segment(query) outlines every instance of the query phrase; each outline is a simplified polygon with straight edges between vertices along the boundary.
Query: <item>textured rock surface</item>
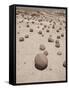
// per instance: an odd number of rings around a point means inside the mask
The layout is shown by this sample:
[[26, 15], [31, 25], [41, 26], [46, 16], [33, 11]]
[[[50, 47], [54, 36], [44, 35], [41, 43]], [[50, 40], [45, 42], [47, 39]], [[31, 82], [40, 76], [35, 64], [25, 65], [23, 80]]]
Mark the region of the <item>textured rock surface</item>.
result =
[[40, 70], [45, 70], [43, 69], [47, 68], [48, 64], [48, 60], [46, 56], [43, 54], [37, 54], [35, 57], [35, 67]]

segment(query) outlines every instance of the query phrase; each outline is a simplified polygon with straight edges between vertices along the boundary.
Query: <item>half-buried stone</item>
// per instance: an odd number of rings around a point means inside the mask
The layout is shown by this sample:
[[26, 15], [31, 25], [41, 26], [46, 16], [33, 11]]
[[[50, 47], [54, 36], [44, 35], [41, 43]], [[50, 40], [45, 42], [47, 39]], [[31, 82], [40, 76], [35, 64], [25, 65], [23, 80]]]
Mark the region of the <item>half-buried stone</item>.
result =
[[43, 54], [37, 54], [35, 57], [35, 68], [37, 68], [39, 70], [45, 70], [43, 69], [47, 68], [48, 64], [48, 58]]
[[40, 50], [45, 50], [45, 45], [44, 44], [40, 44]]

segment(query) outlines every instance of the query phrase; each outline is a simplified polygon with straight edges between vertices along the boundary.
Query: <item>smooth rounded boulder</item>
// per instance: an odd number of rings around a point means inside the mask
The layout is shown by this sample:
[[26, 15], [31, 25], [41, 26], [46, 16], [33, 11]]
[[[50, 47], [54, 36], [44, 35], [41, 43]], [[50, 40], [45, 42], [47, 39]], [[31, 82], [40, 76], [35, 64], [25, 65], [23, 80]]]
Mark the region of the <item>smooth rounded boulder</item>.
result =
[[43, 69], [47, 68], [48, 64], [48, 58], [43, 54], [37, 54], [35, 57], [35, 61], [34, 59], [35, 63], [35, 67], [39, 70], [45, 70]]

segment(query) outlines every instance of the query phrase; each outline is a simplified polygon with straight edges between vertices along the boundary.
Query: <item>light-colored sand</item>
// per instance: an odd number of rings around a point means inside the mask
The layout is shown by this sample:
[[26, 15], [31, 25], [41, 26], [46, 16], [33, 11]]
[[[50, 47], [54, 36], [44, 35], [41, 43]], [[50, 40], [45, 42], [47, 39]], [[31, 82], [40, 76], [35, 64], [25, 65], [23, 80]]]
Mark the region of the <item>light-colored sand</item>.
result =
[[[16, 19], [16, 83], [24, 83], [37, 82], [41, 82], [58, 81], [62, 81], [66, 80], [66, 70], [64, 66], [63, 68], [63, 63], [66, 59], [65, 53], [66, 49], [65, 46], [66, 48], [65, 44], [66, 40], [65, 32], [66, 33], [65, 27], [65, 23], [62, 22], [65, 21], [65, 17], [64, 13], [63, 15], [54, 14], [56, 13], [52, 14], [53, 13], [44, 11], [43, 10], [42, 8], [41, 10], [37, 8], [37, 9], [33, 11], [33, 9], [29, 10], [26, 8], [27, 9], [20, 8], [22, 9], [18, 8], [16, 9], [17, 14]], [[46, 48], [44, 49], [48, 51], [48, 56], [47, 54], [48, 62], [48, 67], [45, 69], [41, 71], [35, 68], [34, 61], [35, 56], [39, 53], [43, 53], [45, 51], [40, 50], [40, 46], [41, 44], [45, 45]], [[60, 45], [60, 47], [59, 48], [55, 47], [55, 41], [57, 40], [57, 36], [60, 35], [61, 38], [59, 40], [58, 38]], [[32, 17], [31, 16], [32, 13], [36, 13], [37, 10], [41, 12], [39, 13], [40, 17], [38, 16]], [[54, 38], [54, 41], [52, 42], [48, 42], [48, 38], [51, 36], [53, 40]], [[21, 41], [20, 43], [19, 39], [20, 37], [24, 37], [24, 41]], [[57, 55], [57, 52], [60, 51], [62, 52], [62, 55]], [[56, 23], [55, 28], [54, 30], [53, 27], [52, 29], [54, 21]], [[39, 30], [43, 31], [42, 32], [42, 34], [38, 34]], [[40, 21], [39, 23], [38, 19], [42, 19], [43, 17], [43, 21]], [[29, 37], [27, 38], [25, 38], [25, 34], [26, 36], [28, 33]], [[56, 31], [60, 28], [61, 26], [62, 30], [59, 30], [59, 32]], [[44, 25], [48, 26], [44, 28], [44, 30], [41, 29], [45, 26]], [[23, 13], [25, 10], [26, 14], [28, 13], [28, 15], [23, 14], [25, 13]], [[30, 29], [33, 29], [33, 32], [30, 32]], [[62, 32], [64, 35], [62, 38], [61, 36]], [[55, 12], [57, 12], [59, 11], [55, 9]], [[63, 12], [64, 12], [64, 10], [62, 11], [61, 9], [59, 10]], [[49, 21], [52, 19], [52, 20], [50, 23]], [[45, 31], [48, 30], [49, 30], [49, 32]], [[26, 17], [26, 19], [23, 18]], [[30, 18], [30, 20], [27, 19]], [[34, 21], [34, 23], [31, 22]], [[29, 27], [26, 26], [29, 25]], [[54, 11], [53, 9], [52, 12]], [[41, 25], [39, 24], [42, 23]], [[61, 23], [62, 25], [59, 24]], [[44, 10], [46, 10], [45, 8]], [[25, 17], [22, 17], [23, 16]]]

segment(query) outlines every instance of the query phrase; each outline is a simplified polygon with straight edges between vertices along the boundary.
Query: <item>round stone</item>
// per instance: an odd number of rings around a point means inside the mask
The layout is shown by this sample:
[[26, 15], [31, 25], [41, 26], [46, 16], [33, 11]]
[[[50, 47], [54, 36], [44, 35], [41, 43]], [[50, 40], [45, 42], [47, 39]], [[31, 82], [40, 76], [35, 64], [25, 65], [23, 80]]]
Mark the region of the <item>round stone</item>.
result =
[[62, 53], [63, 52], [59, 51], [58, 50], [57, 55], [62, 55]]
[[56, 43], [55, 47], [59, 48], [60, 46], [60, 44], [58, 43]]
[[55, 42], [56, 44], [59, 43], [59, 40], [56, 40]]
[[60, 39], [60, 36], [57, 36], [57, 39]]
[[66, 67], [66, 61], [64, 61], [63, 64], [64, 67]]
[[19, 39], [20, 42], [24, 41], [24, 39], [25, 38], [21, 37]]
[[45, 50], [45, 45], [41, 44], [40, 46], [40, 50]]
[[49, 32], [49, 30], [46, 30], [46, 32]]
[[42, 34], [42, 31], [41, 30], [37, 33]]
[[45, 70], [43, 69], [47, 68], [48, 64], [48, 60], [46, 56], [43, 54], [37, 54], [35, 57], [35, 67], [39, 70]]
[[45, 28], [48, 26], [44, 25]]
[[54, 42], [54, 38], [53, 40], [50, 36], [48, 39], [48, 42]]
[[47, 50], [42, 53], [47, 56], [48, 55], [48, 51]]
[[62, 32], [61, 37], [64, 37], [64, 34]]
[[43, 37], [44, 37], [43, 33], [42, 36]]
[[56, 30], [56, 32], [59, 32], [59, 30]]
[[29, 27], [29, 25], [26, 26]]
[[27, 34], [26, 33], [25, 38], [29, 38], [29, 35]]
[[33, 29], [30, 29], [30, 32], [33, 32]]

